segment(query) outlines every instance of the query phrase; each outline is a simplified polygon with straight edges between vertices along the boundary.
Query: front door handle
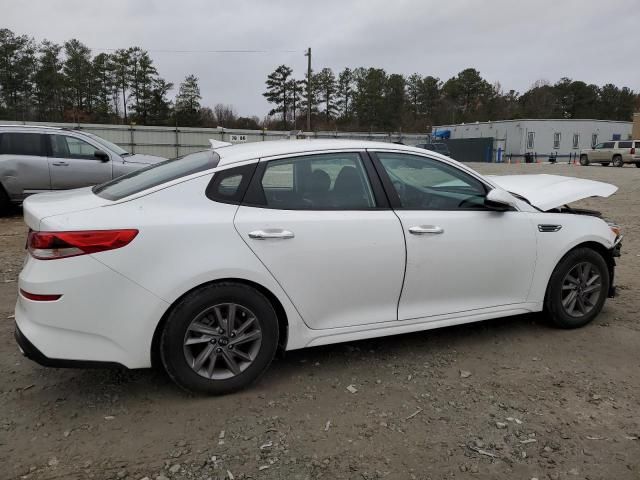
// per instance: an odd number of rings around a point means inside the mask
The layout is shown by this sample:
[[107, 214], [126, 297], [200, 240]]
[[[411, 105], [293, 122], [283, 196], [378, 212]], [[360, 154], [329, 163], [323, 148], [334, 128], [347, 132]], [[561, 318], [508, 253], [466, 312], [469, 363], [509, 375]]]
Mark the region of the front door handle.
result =
[[263, 230], [258, 230], [250, 232], [248, 235], [250, 238], [258, 240], [279, 239], [291, 239], [295, 237], [294, 233], [290, 231], [282, 229], [267, 229]]
[[420, 226], [414, 226], [409, 228], [409, 232], [414, 235], [435, 234], [440, 234], [444, 233], [444, 229], [438, 226], [428, 225], [422, 225]]
[[57, 162], [53, 162], [52, 165], [57, 166], [69, 166], [69, 163], [62, 161], [55, 161]]

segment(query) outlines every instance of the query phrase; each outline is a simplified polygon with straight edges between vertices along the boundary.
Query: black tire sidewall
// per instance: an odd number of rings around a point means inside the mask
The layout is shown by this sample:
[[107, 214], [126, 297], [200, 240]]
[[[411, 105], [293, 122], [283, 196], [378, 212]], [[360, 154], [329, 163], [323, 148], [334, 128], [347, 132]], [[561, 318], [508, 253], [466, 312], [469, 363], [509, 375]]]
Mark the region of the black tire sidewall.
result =
[[[252, 383], [264, 373], [275, 356], [278, 344], [278, 322], [276, 313], [268, 299], [258, 291], [246, 285], [237, 283], [221, 283], [202, 287], [187, 295], [173, 308], [166, 321], [160, 343], [160, 353], [165, 369], [174, 382], [184, 389], [192, 393], [219, 394], [230, 393], [246, 387]], [[183, 342], [186, 330], [195, 316], [206, 308], [221, 303], [234, 303], [244, 306], [253, 312], [257, 318], [262, 331], [262, 336], [260, 349], [254, 361], [245, 371], [231, 378], [223, 380], [210, 380], [199, 375], [187, 364], [183, 350]]]
[[580, 158], [580, 164], [583, 166], [588, 166], [589, 164], [589, 160], [587, 156], [586, 155], [582, 155]]
[[[597, 252], [590, 248], [579, 248], [569, 252], [561, 260], [556, 267], [551, 277], [549, 284], [545, 301], [546, 310], [554, 324], [559, 327], [568, 329], [581, 327], [588, 324], [600, 313], [606, 300], [609, 289], [610, 281], [608, 267], [603, 257]], [[599, 271], [602, 279], [603, 287], [599, 298], [593, 310], [586, 315], [578, 318], [568, 315], [565, 311], [562, 305], [562, 283], [567, 273], [577, 264], [586, 261], [592, 263]]]
[[618, 167], [619, 168], [624, 166], [624, 163], [621, 156], [616, 156], [612, 158], [612, 163], [614, 167]]
[[8, 195], [4, 189], [4, 188], [0, 183], [0, 215], [5, 215], [9, 213], [10, 211], [11, 203]]

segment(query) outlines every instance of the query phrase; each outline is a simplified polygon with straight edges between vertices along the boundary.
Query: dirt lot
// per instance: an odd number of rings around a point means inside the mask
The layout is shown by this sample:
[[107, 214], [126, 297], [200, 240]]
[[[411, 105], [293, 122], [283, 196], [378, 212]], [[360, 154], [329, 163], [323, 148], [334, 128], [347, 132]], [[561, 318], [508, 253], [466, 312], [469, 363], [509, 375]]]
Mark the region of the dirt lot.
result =
[[[640, 300], [634, 292], [640, 285], [640, 169], [535, 165], [479, 166], [483, 173], [556, 173], [608, 181], [621, 187], [613, 198], [584, 201], [581, 205], [599, 209], [623, 226], [627, 235], [618, 269], [619, 298], [608, 301], [601, 316], [590, 326], [576, 331], [561, 331], [548, 327], [541, 316], [523, 316], [440, 330], [291, 352], [275, 362], [262, 381], [247, 391], [221, 398], [190, 397], [177, 389], [160, 372], [144, 371], [45, 369], [21, 357], [13, 340], [13, 312], [18, 276], [24, 253], [25, 229], [18, 214], [0, 221], [0, 478], [63, 479], [88, 478], [251, 479], [414, 479], [470, 478], [479, 479], [640, 479]], [[349, 393], [347, 385], [355, 385], [357, 393]]]

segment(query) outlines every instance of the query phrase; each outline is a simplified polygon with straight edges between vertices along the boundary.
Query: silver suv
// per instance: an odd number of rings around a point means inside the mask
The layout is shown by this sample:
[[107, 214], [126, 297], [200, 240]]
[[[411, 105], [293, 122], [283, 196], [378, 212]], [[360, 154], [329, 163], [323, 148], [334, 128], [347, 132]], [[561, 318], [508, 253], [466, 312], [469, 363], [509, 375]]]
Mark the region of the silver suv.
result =
[[0, 212], [5, 209], [12, 203], [21, 203], [28, 195], [44, 191], [69, 189], [99, 184], [137, 169], [166, 160], [161, 157], [137, 154], [133, 155], [120, 147], [95, 135], [80, 131], [53, 127], [14, 125], [0, 125]]
[[584, 166], [594, 163], [599, 163], [604, 166], [611, 164], [615, 167], [622, 167], [626, 163], [633, 163], [640, 168], [640, 141], [636, 140], [614, 140], [606, 142], [600, 143], [589, 149], [583, 149], [580, 153], [580, 164]]

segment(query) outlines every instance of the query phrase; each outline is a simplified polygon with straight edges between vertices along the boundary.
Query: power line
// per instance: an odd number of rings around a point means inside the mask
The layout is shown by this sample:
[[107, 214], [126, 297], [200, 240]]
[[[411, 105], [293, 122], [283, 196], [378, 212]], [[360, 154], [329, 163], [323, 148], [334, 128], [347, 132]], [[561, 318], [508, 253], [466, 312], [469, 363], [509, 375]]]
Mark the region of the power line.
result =
[[[241, 49], [231, 49], [209, 50], [185, 50], [163, 49], [154, 49], [150, 50], [142, 49], [145, 51], [151, 53], [164, 53], [187, 54], [246, 54], [269, 53], [300, 53], [300, 50], [263, 50]], [[123, 49], [110, 48], [92, 48], [92, 50], [112, 52]]]

